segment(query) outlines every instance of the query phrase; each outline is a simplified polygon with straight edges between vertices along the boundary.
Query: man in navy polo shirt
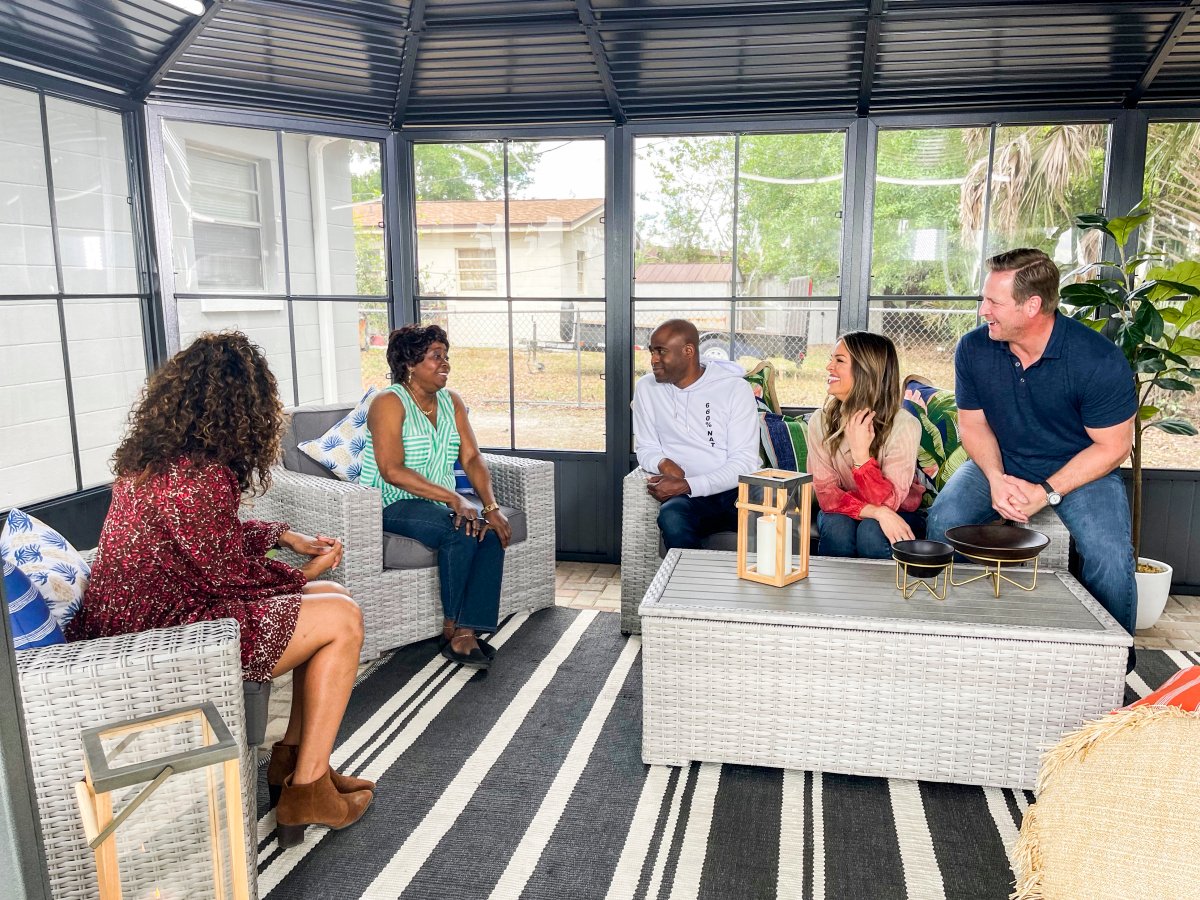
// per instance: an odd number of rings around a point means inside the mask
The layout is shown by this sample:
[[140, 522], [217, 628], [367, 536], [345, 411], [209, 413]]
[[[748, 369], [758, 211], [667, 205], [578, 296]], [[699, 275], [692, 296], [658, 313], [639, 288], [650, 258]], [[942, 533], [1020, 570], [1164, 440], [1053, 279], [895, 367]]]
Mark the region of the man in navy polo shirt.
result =
[[948, 527], [984, 523], [998, 516], [1022, 523], [1050, 504], [1071, 533], [1082, 562], [1080, 581], [1130, 634], [1135, 630], [1136, 602], [1130, 512], [1124, 485], [1116, 469], [1131, 453], [1137, 401], [1133, 378], [1123, 352], [1106, 338], [1083, 324], [1057, 312], [1059, 269], [1045, 253], [1035, 249], [1018, 249], [990, 258], [979, 312], [984, 323], [960, 339], [955, 356], [956, 390], [961, 440], [971, 458], [957, 470], [939, 494], [928, 515], [928, 538], [942, 541]]

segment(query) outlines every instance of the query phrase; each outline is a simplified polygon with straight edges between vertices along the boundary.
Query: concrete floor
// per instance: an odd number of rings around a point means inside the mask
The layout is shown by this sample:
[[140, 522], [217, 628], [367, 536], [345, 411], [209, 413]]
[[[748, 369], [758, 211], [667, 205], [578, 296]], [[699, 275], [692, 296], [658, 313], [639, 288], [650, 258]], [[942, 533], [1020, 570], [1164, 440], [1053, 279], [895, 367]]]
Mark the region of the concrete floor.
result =
[[[620, 570], [618, 565], [569, 562], [559, 562], [556, 567], [556, 605], [581, 609], [597, 609], [604, 612], [620, 614]], [[1135, 645], [1140, 648], [1200, 651], [1200, 597], [1173, 595], [1162, 617], [1153, 629], [1136, 632]], [[290, 694], [290, 675], [275, 680], [270, 700], [270, 714], [264, 747], [268, 747], [283, 734], [289, 712]]]

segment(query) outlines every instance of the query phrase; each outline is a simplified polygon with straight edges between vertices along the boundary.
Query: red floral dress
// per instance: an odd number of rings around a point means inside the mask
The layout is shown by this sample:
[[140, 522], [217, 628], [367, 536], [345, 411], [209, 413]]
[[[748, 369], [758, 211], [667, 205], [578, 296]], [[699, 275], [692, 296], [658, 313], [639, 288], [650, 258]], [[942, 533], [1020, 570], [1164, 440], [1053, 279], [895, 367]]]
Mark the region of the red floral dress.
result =
[[306, 578], [300, 570], [265, 557], [288, 525], [238, 520], [241, 493], [234, 472], [223, 465], [193, 463], [185, 459], [139, 484], [132, 476], [117, 479], [81, 612], [68, 624], [68, 640], [102, 637], [222, 618], [235, 618], [240, 626], [242, 667], [246, 680], [267, 681], [295, 630]]

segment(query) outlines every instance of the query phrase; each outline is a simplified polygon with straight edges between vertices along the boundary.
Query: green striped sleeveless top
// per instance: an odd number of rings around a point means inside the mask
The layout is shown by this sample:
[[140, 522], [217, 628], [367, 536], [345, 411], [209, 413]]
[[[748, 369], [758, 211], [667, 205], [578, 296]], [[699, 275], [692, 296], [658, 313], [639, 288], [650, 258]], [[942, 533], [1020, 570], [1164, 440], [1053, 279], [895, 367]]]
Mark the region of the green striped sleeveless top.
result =
[[[443, 388], [436, 393], [437, 415], [437, 429], [402, 385], [394, 384], [384, 389], [399, 397], [406, 408], [402, 436], [404, 450], [404, 464], [432, 482], [453, 491], [455, 487], [453, 464], [458, 455], [460, 440], [456, 424], [453, 400], [449, 391]], [[366, 443], [361, 460], [360, 484], [380, 489], [384, 506], [403, 499], [423, 499], [384, 481], [377, 466], [371, 433], [367, 428]]]

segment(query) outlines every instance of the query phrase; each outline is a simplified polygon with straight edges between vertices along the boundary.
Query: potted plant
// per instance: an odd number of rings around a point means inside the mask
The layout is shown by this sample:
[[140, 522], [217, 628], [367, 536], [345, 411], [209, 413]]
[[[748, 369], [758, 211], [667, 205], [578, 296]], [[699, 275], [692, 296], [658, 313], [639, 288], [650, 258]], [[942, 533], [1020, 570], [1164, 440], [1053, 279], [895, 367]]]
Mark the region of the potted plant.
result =
[[1169, 267], [1154, 264], [1162, 258], [1146, 252], [1129, 256], [1125, 248], [1133, 232], [1151, 216], [1149, 210], [1139, 207], [1125, 216], [1077, 215], [1074, 223], [1081, 229], [1099, 231], [1113, 239], [1119, 260], [1093, 263], [1067, 275], [1068, 280], [1090, 271], [1094, 273], [1090, 280], [1064, 284], [1061, 290], [1062, 302], [1071, 308], [1070, 316], [1111, 337], [1126, 356], [1135, 385], [1139, 404], [1131, 458], [1132, 478], [1132, 541], [1137, 564], [1138, 600], [1137, 629], [1152, 627], [1164, 609], [1169, 593], [1172, 570], [1168, 564], [1139, 555], [1143, 504], [1143, 440], [1148, 428], [1178, 435], [1197, 435], [1197, 427], [1171, 410], [1171, 394], [1194, 393], [1200, 376], [1200, 339], [1188, 333], [1200, 320], [1200, 262], [1184, 261]]

